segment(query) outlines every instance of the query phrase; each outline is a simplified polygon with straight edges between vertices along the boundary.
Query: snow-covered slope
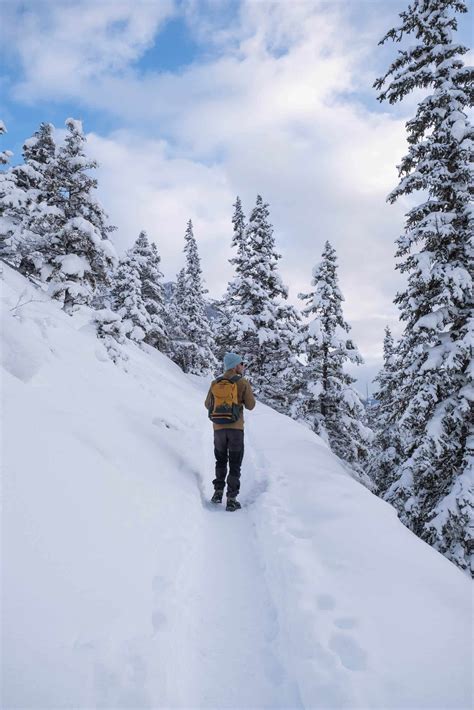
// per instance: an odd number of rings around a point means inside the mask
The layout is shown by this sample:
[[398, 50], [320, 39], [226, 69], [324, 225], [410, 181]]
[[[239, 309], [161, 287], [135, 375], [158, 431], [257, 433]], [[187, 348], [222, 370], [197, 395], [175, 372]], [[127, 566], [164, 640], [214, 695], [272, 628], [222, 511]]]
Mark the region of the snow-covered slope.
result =
[[16, 273], [5, 267], [3, 287], [3, 499], [2, 610], [3, 660], [2, 707], [74, 708], [467, 708], [470, 703], [470, 582], [459, 570], [401, 526], [391, 508], [349, 477], [322, 441], [304, 427], [260, 404], [247, 416], [246, 449], [242, 479], [242, 511], [233, 514], [208, 506], [213, 468], [212, 435], [203, 404], [207, 382], [186, 376], [159, 352], [126, 344], [128, 362], [114, 366], [95, 336], [87, 310], [73, 319]]

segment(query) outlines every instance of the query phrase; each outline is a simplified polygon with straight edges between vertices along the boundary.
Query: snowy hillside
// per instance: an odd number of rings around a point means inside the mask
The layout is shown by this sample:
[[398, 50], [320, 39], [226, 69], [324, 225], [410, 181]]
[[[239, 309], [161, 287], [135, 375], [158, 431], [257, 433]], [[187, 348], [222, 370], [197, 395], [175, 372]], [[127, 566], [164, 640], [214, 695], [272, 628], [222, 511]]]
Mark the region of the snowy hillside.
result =
[[351, 478], [321, 440], [306, 428], [260, 404], [248, 414], [240, 512], [232, 514], [209, 506], [213, 468], [212, 433], [203, 404], [207, 381], [185, 375], [158, 351], [126, 344], [127, 361], [114, 366], [95, 334], [87, 308], [72, 319], [18, 274], [4, 266], [2, 376], [4, 403], [2, 605], [3, 662], [2, 707], [149, 708], [468, 708], [471, 701], [470, 582], [462, 572], [401, 525], [394, 510]]

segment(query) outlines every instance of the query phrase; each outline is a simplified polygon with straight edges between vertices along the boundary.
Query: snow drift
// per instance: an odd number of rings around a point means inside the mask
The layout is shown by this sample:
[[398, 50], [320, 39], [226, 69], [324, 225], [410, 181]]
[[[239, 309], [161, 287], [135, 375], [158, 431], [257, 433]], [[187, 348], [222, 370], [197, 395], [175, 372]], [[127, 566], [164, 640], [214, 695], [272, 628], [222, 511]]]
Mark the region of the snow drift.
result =
[[468, 708], [471, 702], [470, 581], [457, 568], [399, 524], [394, 510], [350, 477], [322, 441], [306, 428], [260, 404], [246, 417], [246, 450], [242, 478], [242, 511], [233, 514], [209, 507], [213, 464], [211, 428], [202, 405], [208, 381], [187, 376], [157, 350], [128, 343], [123, 347], [128, 359], [113, 365], [96, 334], [88, 308], [72, 318], [18, 274], [4, 266], [2, 376], [4, 403], [2, 553], [2, 706], [6, 708], [109, 707], [162, 708]]

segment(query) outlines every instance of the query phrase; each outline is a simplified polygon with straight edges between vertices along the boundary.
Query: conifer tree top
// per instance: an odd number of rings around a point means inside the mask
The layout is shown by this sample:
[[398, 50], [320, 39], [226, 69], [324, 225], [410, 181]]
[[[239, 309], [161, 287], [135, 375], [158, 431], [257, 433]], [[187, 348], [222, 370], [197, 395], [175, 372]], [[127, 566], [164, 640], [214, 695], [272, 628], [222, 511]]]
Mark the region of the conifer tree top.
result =
[[[444, 81], [450, 77], [453, 69], [462, 69], [462, 62], [455, 58], [468, 52], [468, 47], [452, 42], [452, 32], [457, 31], [457, 19], [454, 13], [467, 13], [467, 6], [463, 0], [414, 0], [407, 10], [400, 13], [402, 24], [388, 31], [379, 44], [383, 44], [389, 39], [399, 43], [405, 35], [415, 34], [418, 43], [403, 50], [399, 50], [398, 56], [384, 76], [377, 79], [374, 84], [375, 88], [382, 91], [377, 98], [381, 101], [388, 100], [391, 104], [401, 100], [415, 88], [442, 87]], [[391, 82], [386, 89], [381, 89], [391, 76]], [[469, 74], [466, 70], [464, 79], [468, 79]]]
[[53, 124], [42, 122], [39, 128], [32, 137], [26, 140], [23, 145], [23, 157], [25, 162], [35, 161], [45, 163], [52, 158], [55, 152], [54, 129]]

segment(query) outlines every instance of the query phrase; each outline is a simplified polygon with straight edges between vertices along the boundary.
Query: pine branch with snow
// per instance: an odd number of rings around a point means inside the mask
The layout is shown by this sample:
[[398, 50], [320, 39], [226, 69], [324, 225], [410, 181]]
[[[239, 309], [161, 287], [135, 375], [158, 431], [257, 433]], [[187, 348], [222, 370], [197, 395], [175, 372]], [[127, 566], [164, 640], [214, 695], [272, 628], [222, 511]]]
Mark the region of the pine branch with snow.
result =
[[[7, 150], [3, 151], [4, 150], [0, 151], [0, 165], [4, 165], [8, 164], [13, 154], [11, 151]], [[7, 130], [5, 124], [1, 119], [0, 122], [0, 135], [3, 135], [7, 133]]]

